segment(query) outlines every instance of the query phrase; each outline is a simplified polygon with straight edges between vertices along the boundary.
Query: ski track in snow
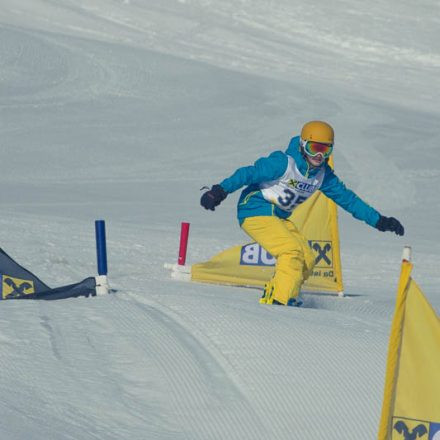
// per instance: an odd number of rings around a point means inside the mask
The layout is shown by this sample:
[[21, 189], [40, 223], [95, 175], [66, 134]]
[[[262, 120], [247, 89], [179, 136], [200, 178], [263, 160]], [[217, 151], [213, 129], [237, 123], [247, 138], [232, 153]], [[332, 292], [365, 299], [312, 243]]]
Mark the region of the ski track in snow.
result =
[[[345, 388], [348, 395], [350, 386], [335, 378], [345, 376], [345, 361], [349, 365], [354, 362], [364, 366], [357, 373], [369, 378], [369, 386], [364, 390], [358, 390], [373, 398], [381, 389], [381, 380], [375, 380], [377, 369], [384, 367], [371, 360], [371, 351], [361, 349], [363, 344], [382, 350], [380, 341], [387, 332], [388, 324], [384, 321], [375, 324], [357, 317], [351, 318], [341, 315], [313, 309], [304, 309], [280, 315], [280, 311], [261, 308], [255, 301], [239, 301], [237, 306], [232, 305], [220, 314], [215, 310], [225, 310], [224, 303], [221, 308], [213, 298], [210, 302], [201, 301], [199, 296], [193, 295], [189, 298], [185, 295], [187, 307], [175, 306], [173, 301], [169, 301], [169, 308], [177, 310], [180, 316], [189, 317], [195, 303], [199, 303], [202, 317], [186, 326], [192, 333], [201, 334], [210, 339], [203, 345], [208, 346], [214, 343], [217, 349], [230, 364], [228, 369], [252, 403], [260, 419], [265, 421], [269, 412], [271, 421], [270, 428], [270, 438], [285, 438], [293, 431], [299, 435], [314, 434], [319, 438], [324, 438], [328, 427], [319, 422], [319, 412], [310, 414], [310, 409], [318, 395], [331, 407], [326, 411], [336, 417], [341, 409], [352, 417], [362, 417], [366, 408], [354, 399], [350, 399], [343, 405], [335, 405], [338, 393]], [[321, 369], [328, 359], [333, 359], [324, 376]], [[318, 365], [308, 365], [307, 356], [312, 356]], [[255, 337], [255, 319], [259, 324], [258, 338]], [[316, 332], [311, 334], [308, 324], [312, 322]], [[357, 334], [354, 342], [347, 332], [353, 332]], [[368, 433], [368, 423], [363, 426], [359, 424]], [[257, 437], [248, 438], [266, 438], [261, 432]], [[344, 422], [335, 430], [341, 432]], [[277, 313], [277, 320], [273, 321], [273, 313]], [[337, 349], [338, 357], [334, 355]]]
[[[163, 372], [175, 395], [174, 411], [180, 415], [182, 425], [188, 424], [188, 438], [218, 438], [222, 436], [229, 438], [256, 438], [261, 435], [268, 435], [267, 431], [257, 417], [250, 404], [231, 380], [230, 374], [224, 370], [218, 360], [219, 356], [214, 356], [207, 349], [207, 345], [195, 338], [193, 333], [173, 319], [167, 314], [154, 307], [140, 303], [134, 303], [140, 312], [140, 316], [148, 316], [152, 322], [147, 325], [144, 330], [140, 329], [140, 334], [145, 336], [144, 342], [150, 337], [151, 327], [159, 333], [154, 339], [154, 346], [146, 347], [149, 352], [154, 351]], [[197, 415], [199, 408], [206, 411], [203, 417]], [[176, 363], [179, 370], [176, 375]]]

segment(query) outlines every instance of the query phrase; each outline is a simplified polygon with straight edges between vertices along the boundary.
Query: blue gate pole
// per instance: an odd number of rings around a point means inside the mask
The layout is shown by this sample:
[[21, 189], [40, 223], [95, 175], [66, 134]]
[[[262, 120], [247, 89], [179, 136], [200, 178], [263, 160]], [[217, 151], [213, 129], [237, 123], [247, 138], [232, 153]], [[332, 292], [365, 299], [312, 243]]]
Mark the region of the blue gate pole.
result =
[[105, 229], [105, 220], [96, 220], [95, 223], [96, 247], [97, 249], [97, 259], [98, 275], [107, 275], [108, 271], [107, 264], [106, 236]]
[[107, 264], [106, 234], [105, 231], [105, 220], [96, 220], [95, 223], [96, 248], [97, 250], [97, 261], [98, 275], [99, 276], [95, 277], [96, 283], [96, 291], [97, 295], [104, 295], [109, 293], [109, 286], [107, 276], [108, 271]]

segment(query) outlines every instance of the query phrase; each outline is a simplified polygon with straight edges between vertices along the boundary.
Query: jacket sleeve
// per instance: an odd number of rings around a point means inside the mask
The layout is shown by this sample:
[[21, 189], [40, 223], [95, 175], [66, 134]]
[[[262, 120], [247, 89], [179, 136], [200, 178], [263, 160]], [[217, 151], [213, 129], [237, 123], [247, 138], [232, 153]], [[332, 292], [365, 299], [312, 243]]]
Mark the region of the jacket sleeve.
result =
[[323, 193], [337, 204], [350, 213], [357, 219], [364, 221], [371, 226], [375, 228], [380, 216], [379, 212], [367, 204], [352, 191], [346, 188], [343, 182], [336, 176], [331, 168], [327, 167], [323, 183], [320, 189]]
[[267, 157], [260, 158], [253, 165], [239, 168], [229, 177], [223, 180], [220, 184], [227, 193], [231, 193], [246, 185], [258, 184], [267, 181], [275, 180], [284, 174], [287, 168], [288, 162], [286, 154], [280, 151], [275, 151]]

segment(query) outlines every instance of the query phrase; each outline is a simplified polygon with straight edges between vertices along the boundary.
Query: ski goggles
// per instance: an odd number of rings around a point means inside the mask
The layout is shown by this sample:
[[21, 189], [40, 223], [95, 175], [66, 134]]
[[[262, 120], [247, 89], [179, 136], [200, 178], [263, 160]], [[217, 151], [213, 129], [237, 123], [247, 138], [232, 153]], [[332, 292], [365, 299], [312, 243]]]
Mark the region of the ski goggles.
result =
[[310, 141], [308, 141], [303, 144], [305, 152], [310, 156], [313, 157], [318, 156], [316, 155], [321, 154], [324, 158], [328, 158], [332, 153], [333, 148], [333, 144], [329, 144]]

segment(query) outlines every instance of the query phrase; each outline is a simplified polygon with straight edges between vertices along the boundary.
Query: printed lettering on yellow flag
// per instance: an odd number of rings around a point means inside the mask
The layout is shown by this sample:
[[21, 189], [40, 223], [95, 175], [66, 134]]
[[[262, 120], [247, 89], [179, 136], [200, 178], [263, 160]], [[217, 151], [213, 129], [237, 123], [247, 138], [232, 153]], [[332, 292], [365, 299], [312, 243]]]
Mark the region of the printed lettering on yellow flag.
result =
[[8, 299], [23, 295], [31, 294], [35, 292], [34, 286], [34, 282], [31, 280], [25, 280], [13, 277], [6, 275], [1, 275], [0, 292], [1, 299]]
[[[289, 220], [293, 222], [308, 241], [315, 254], [316, 265], [313, 273], [305, 283], [302, 290], [317, 292], [339, 293], [343, 291], [342, 274], [340, 257], [337, 209], [336, 204], [318, 190], [312, 197], [295, 209]], [[235, 246], [213, 257], [209, 261], [193, 265], [191, 269], [191, 279], [195, 281], [244, 286], [263, 286], [272, 276], [274, 272], [275, 259], [256, 243], [250, 243], [243, 245]]]
[[383, 406], [378, 438], [382, 440], [402, 440], [407, 439], [440, 440], [440, 319], [416, 283], [410, 276], [412, 265], [408, 262], [403, 262], [396, 303], [396, 308], [390, 336]]

